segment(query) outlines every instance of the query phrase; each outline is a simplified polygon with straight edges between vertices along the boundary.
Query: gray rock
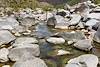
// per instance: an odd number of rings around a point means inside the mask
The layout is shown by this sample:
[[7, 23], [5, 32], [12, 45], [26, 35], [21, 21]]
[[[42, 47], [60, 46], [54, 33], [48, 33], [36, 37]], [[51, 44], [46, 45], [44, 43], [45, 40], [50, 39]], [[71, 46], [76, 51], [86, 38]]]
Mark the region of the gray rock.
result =
[[[20, 60], [23, 55], [28, 53], [29, 53], [29, 55], [35, 56], [39, 56], [40, 52], [39, 47], [37, 44], [18, 44], [20, 45], [16, 47], [11, 49], [9, 55], [8, 56], [12, 61], [16, 61]], [[27, 56], [28, 55], [26, 55], [26, 56]]]
[[61, 44], [65, 43], [65, 40], [63, 38], [51, 37], [46, 40], [50, 43], [57, 44]]
[[6, 48], [2, 48], [1, 50], [0, 48], [0, 62], [7, 62], [9, 60], [7, 56], [8, 56], [9, 52], [10, 51]]
[[99, 43], [100, 43], [100, 26], [99, 26], [96, 33], [94, 35], [93, 40]]
[[7, 17], [7, 18], [2, 19], [4, 18], [0, 19], [0, 29], [6, 29], [11, 30], [15, 28], [15, 27], [19, 25], [19, 23], [15, 18], [11, 17]]
[[26, 60], [17, 61], [12, 67], [47, 67], [47, 66], [44, 61], [38, 58], [30, 58]]
[[92, 20], [87, 21], [85, 25], [88, 26], [92, 26], [99, 22], [99, 21], [95, 19], [90, 19]]
[[91, 47], [92, 49], [91, 41], [86, 39], [87, 40], [80, 40], [74, 44], [74, 48], [75, 47], [82, 50], [89, 51], [90, 51]]
[[73, 59], [69, 60], [67, 65], [64, 67], [97, 67], [97, 65], [99, 61], [98, 62], [98, 57], [94, 55], [90, 54], [85, 54], [87, 55], [82, 55]]
[[73, 14], [71, 15], [72, 19], [68, 22], [70, 22], [70, 25], [75, 25], [79, 23], [81, 19], [81, 16], [78, 14]]
[[59, 15], [55, 15], [55, 16], [48, 19], [47, 24], [47, 25], [51, 26], [55, 26], [55, 28], [62, 29], [68, 29], [69, 24], [67, 19], [66, 19], [63, 17]]
[[59, 15], [56, 15], [55, 17], [57, 22], [55, 24], [55, 28], [62, 29], [68, 29], [69, 24], [68, 20]]
[[47, 20], [47, 25], [50, 26], [55, 26], [56, 22], [57, 22], [55, 17], [52, 17]]
[[100, 23], [96, 23], [96, 24], [92, 26], [92, 29], [96, 31], [97, 31], [100, 25]]
[[75, 42], [79, 40], [85, 39], [86, 38], [83, 32], [64, 32], [57, 34], [62, 37], [67, 41], [71, 41]]
[[27, 44], [38, 43], [38, 39], [37, 41], [36, 38], [30, 37], [20, 37], [15, 40], [15, 44]]
[[0, 45], [5, 44], [7, 44], [12, 41], [15, 40], [15, 36], [10, 33], [9, 31], [5, 30], [0, 30]]
[[25, 18], [24, 18], [20, 20], [22, 26], [23, 25], [27, 27], [29, 27], [36, 24], [35, 21], [35, 20], [36, 19], [27, 17]]

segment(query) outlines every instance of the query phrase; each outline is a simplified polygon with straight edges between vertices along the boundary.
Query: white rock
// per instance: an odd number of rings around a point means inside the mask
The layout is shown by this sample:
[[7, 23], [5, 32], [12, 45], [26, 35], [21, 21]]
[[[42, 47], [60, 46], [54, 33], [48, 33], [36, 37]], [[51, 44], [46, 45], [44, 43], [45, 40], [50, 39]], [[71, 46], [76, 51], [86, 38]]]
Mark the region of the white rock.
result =
[[61, 44], [65, 43], [65, 40], [63, 38], [51, 37], [46, 40], [49, 42], [55, 44]]
[[10, 65], [3, 65], [5, 66], [1, 66], [4, 67], [10, 67]]
[[88, 16], [88, 18], [100, 19], [100, 13], [90, 13]]
[[69, 46], [70, 45], [74, 43], [73, 41], [69, 41], [67, 42]]
[[5, 30], [0, 30], [0, 45], [5, 44], [7, 44], [12, 41], [15, 40], [15, 36], [10, 33], [9, 31]]
[[56, 55], [63, 55], [70, 54], [70, 52], [65, 50], [58, 50], [58, 54]]
[[74, 14], [70, 16], [73, 18], [69, 21], [70, 23], [70, 25], [74, 25], [78, 24], [81, 19], [81, 16], [78, 14]]
[[0, 62], [7, 62], [9, 60], [7, 56], [8, 56], [9, 52], [9, 50], [5, 48], [1, 48], [3, 49], [0, 49]]
[[80, 40], [74, 44], [75, 47], [82, 50], [89, 51], [90, 51], [91, 47], [92, 49], [91, 41], [86, 39], [84, 40]]
[[64, 67], [97, 67], [97, 65], [99, 61], [98, 62], [98, 57], [94, 55], [90, 54], [85, 54], [87, 55], [82, 55], [73, 59], [69, 60], [67, 65]]

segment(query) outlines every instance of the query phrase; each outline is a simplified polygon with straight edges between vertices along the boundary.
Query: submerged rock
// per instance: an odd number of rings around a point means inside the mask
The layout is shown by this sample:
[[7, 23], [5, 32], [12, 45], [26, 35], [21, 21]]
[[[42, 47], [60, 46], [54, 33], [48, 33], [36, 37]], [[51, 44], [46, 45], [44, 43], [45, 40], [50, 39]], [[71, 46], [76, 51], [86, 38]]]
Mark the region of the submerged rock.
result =
[[64, 44], [65, 42], [66, 41], [62, 38], [52, 37], [51, 37], [46, 40], [50, 43], [57, 44]]
[[68, 51], [64, 50], [60, 49], [62, 50], [58, 50], [58, 54], [56, 55], [63, 55], [72, 54]]
[[12, 41], [15, 40], [15, 36], [10, 33], [9, 31], [5, 30], [0, 30], [0, 45], [5, 44], [7, 44]]
[[82, 50], [89, 51], [90, 51], [91, 47], [92, 49], [91, 41], [89, 40], [80, 40], [74, 44], [74, 48], [75, 47]]
[[[51, 36], [52, 34], [49, 30], [47, 26], [45, 24], [41, 23], [40, 24], [36, 26], [36, 34], [35, 35], [39, 38], [43, 38]], [[33, 32], [33, 34], [34, 34], [34, 33]]]
[[64, 67], [97, 67], [98, 61], [98, 57], [94, 55], [90, 54], [85, 54], [87, 55], [82, 55], [73, 59], [69, 60], [67, 65]]

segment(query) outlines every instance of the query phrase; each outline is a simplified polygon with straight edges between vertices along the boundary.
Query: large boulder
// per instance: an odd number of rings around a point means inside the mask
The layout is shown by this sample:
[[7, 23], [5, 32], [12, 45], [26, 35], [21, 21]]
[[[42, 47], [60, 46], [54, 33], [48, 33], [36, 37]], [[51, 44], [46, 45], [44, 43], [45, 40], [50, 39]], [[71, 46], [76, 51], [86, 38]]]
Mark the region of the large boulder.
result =
[[29, 27], [36, 24], [35, 21], [35, 19], [33, 18], [28, 17], [24, 18], [20, 20], [22, 26], [23, 25], [27, 27]]
[[55, 28], [62, 29], [68, 29], [69, 23], [68, 24], [68, 19], [66, 19], [63, 17], [59, 15], [55, 15], [55, 16], [48, 19], [47, 24], [47, 25], [51, 26], [55, 26]]
[[32, 54], [32, 56], [39, 56], [40, 52], [39, 47], [39, 45], [35, 44], [19, 44], [19, 47], [17, 44], [17, 47], [11, 49], [8, 56], [12, 61], [16, 61], [20, 60], [21, 57], [25, 54], [29, 53], [29, 55]]
[[98, 62], [98, 57], [94, 55], [90, 54], [85, 54], [87, 55], [82, 55], [73, 59], [69, 60], [67, 65], [64, 67], [97, 67], [97, 65], [99, 61]]
[[38, 58], [33, 57], [35, 58], [31, 57], [29, 57], [29, 58], [21, 60], [20, 60], [16, 62], [15, 63], [12, 67], [47, 67], [47, 66], [44, 61]]
[[84, 39], [86, 40], [80, 40], [74, 44], [75, 47], [82, 50], [89, 51], [90, 51], [91, 47], [92, 48], [91, 42], [92, 41], [88, 40]]
[[98, 20], [94, 19], [89, 19], [91, 20], [87, 21], [85, 25], [88, 26], [92, 27], [94, 25], [99, 22]]
[[76, 32], [72, 31], [74, 32], [62, 32], [58, 34], [58, 35], [62, 37], [67, 41], [74, 41], [75, 42], [86, 38], [84, 33], [82, 32]]
[[70, 25], [75, 25], [79, 23], [81, 19], [81, 16], [78, 14], [73, 14], [71, 15], [72, 19], [68, 22], [70, 22]]
[[12, 17], [8, 17], [6, 18], [1, 18], [0, 21], [0, 29], [6, 29], [11, 30], [15, 28], [17, 27], [15, 26], [19, 26], [19, 22], [14, 18]]
[[62, 29], [68, 29], [69, 24], [68, 19], [66, 19], [63, 17], [59, 15], [56, 15], [55, 17], [57, 22], [55, 24], [55, 28]]
[[0, 45], [5, 44], [7, 44], [12, 41], [15, 40], [15, 36], [11, 34], [8, 30], [0, 30]]
[[37, 41], [36, 38], [30, 37], [20, 37], [16, 39], [14, 44], [27, 44], [38, 43], [38, 39]]
[[52, 37], [51, 37], [46, 40], [50, 43], [57, 44], [64, 44], [65, 42], [66, 41], [62, 38]]
[[10, 59], [8, 59], [9, 50], [7, 48], [4, 48], [0, 49], [0, 62], [6, 62]]

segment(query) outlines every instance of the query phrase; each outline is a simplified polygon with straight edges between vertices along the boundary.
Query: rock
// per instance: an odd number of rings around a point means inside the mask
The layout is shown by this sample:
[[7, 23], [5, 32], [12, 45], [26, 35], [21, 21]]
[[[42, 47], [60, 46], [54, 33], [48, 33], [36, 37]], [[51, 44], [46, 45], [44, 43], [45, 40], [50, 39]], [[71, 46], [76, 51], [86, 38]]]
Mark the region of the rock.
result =
[[15, 18], [11, 17], [9, 17], [5, 18], [3, 20], [3, 17], [0, 21], [0, 29], [6, 29], [11, 30], [15, 28], [15, 27], [19, 25], [19, 23]]
[[92, 49], [91, 41], [86, 39], [87, 40], [80, 40], [74, 44], [74, 48], [75, 47], [82, 50], [89, 51], [90, 51], [91, 47]]
[[46, 40], [50, 43], [57, 44], [61, 44], [65, 43], [65, 40], [63, 38], [51, 37]]
[[33, 18], [28, 17], [24, 18], [20, 20], [22, 26], [23, 25], [27, 27], [29, 27], [36, 24], [35, 21], [35, 19]]
[[21, 36], [21, 34], [17, 32], [13, 35], [17, 36]]
[[20, 25], [21, 26], [18, 26], [11, 31], [14, 33], [18, 32], [21, 33], [26, 31], [26, 28], [25, 27]]
[[83, 32], [62, 32], [58, 34], [58, 35], [62, 37], [67, 41], [71, 41], [75, 42], [79, 40], [85, 39], [86, 38]]
[[[36, 26], [36, 35], [35, 33], [36, 37], [41, 38], [50, 37], [52, 34], [49, 30], [47, 26], [45, 24], [41, 23], [40, 24]], [[33, 32], [33, 34], [34, 34], [34, 33]]]
[[63, 12], [57, 12], [56, 16], [57, 15], [59, 15], [64, 17], [65, 15], [66, 17], [66, 12], [62, 11]]
[[67, 19], [63, 18], [62, 16], [56, 15], [55, 17], [57, 22], [55, 24], [55, 28], [62, 29], [68, 29], [69, 24]]
[[72, 19], [68, 22], [70, 22], [70, 25], [75, 25], [79, 23], [81, 19], [81, 16], [78, 14], [73, 14], [71, 15]]
[[55, 15], [55, 16], [48, 19], [47, 24], [47, 25], [51, 26], [55, 26], [55, 28], [62, 29], [68, 29], [69, 24], [67, 19], [66, 19], [63, 17], [59, 15]]
[[57, 22], [55, 17], [52, 17], [47, 20], [47, 25], [50, 26], [55, 26], [56, 22]]
[[100, 25], [100, 23], [96, 23], [96, 24], [92, 26], [92, 29], [96, 31], [97, 31]]
[[74, 43], [73, 41], [69, 41], [67, 42], [69, 46], [70, 45]]
[[100, 21], [100, 13], [90, 13], [89, 15], [88, 13], [88, 18], [99, 19]]
[[5, 66], [1, 66], [4, 67], [10, 67], [10, 65], [3, 65]]
[[87, 21], [85, 25], [88, 26], [92, 26], [99, 22], [98, 20], [94, 19], [89, 19], [91, 20]]
[[12, 41], [15, 40], [15, 36], [10, 33], [9, 31], [5, 30], [0, 30], [0, 45], [5, 44], [7, 44]]
[[9, 60], [7, 56], [8, 56], [9, 52], [9, 50], [5, 48], [1, 48], [3, 49], [0, 49], [0, 62], [7, 62]]
[[83, 22], [79, 22], [78, 26], [81, 28], [84, 28], [84, 26]]
[[93, 40], [99, 43], [100, 43], [100, 26], [99, 26], [96, 33], [94, 35]]
[[27, 44], [38, 43], [38, 39], [37, 41], [36, 38], [30, 37], [20, 37], [15, 40], [15, 44]]
[[35, 59], [32, 58], [30, 58], [26, 60], [20, 60], [15, 63], [12, 67], [47, 67], [47, 66], [44, 61], [38, 58], [33, 58]]
[[99, 61], [98, 62], [98, 57], [94, 55], [90, 54], [85, 54], [87, 55], [82, 55], [73, 59], [69, 60], [67, 65], [64, 67], [97, 67], [97, 65]]
[[69, 51], [63, 50], [58, 50], [58, 54], [56, 55], [62, 55], [71, 54]]
[[31, 53], [32, 55], [33, 56], [39, 56], [40, 52], [39, 47], [37, 44], [18, 44], [17, 47], [11, 49], [9, 55], [8, 56], [12, 61], [16, 61], [20, 60], [23, 55], [26, 54], [26, 57], [28, 52], [30, 56]]

